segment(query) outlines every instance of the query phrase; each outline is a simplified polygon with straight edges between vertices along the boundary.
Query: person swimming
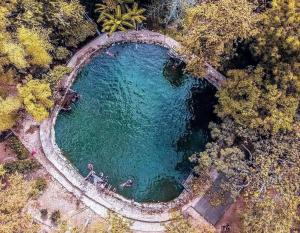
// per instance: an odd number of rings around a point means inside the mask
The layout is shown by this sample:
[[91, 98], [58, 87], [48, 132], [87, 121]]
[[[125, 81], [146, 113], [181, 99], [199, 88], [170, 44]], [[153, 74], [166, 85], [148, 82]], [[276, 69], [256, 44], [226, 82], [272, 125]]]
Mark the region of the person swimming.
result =
[[93, 164], [92, 163], [88, 163], [88, 165], [87, 166], [89, 171], [95, 170], [94, 169]]
[[125, 188], [130, 187], [133, 185], [133, 181], [130, 179], [124, 182], [119, 185], [121, 188]]
[[116, 57], [116, 55], [109, 51], [106, 51], [105, 53], [110, 56], [112, 57]]

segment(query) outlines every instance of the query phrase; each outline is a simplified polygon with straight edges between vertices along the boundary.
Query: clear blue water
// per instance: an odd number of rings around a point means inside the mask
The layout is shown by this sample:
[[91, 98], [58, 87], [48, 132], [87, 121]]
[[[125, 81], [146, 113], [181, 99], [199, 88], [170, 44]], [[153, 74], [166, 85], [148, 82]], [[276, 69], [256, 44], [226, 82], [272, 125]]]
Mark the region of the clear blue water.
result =
[[[80, 73], [72, 88], [80, 94], [81, 98], [72, 108], [71, 113], [60, 113], [55, 126], [57, 143], [67, 157], [79, 170], [83, 176], [88, 175], [87, 164], [93, 162], [96, 173], [102, 172], [109, 177], [109, 183], [117, 188], [117, 192], [128, 198], [143, 202], [162, 201], [168, 201], [178, 196], [182, 190], [181, 184], [190, 172], [191, 166], [188, 161], [188, 157], [194, 152], [202, 150], [208, 139], [207, 123], [196, 129], [192, 128], [190, 122], [194, 119], [191, 110], [190, 102], [192, 96], [191, 89], [196, 88], [201, 91], [211, 87], [204, 81], [173, 72], [167, 72], [164, 68], [168, 58], [167, 50], [159, 46], [139, 44], [114, 45], [108, 49], [115, 57], [110, 56], [104, 53], [92, 59], [90, 63], [86, 65]], [[128, 179], [133, 179], [133, 187], [122, 189], [118, 185]]]

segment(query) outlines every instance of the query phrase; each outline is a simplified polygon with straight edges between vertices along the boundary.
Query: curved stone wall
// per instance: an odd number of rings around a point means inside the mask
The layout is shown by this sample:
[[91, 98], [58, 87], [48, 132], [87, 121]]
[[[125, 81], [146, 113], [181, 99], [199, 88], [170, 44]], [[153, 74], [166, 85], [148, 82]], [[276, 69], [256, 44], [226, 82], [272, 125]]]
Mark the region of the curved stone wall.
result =
[[[44, 163], [48, 172], [64, 186], [68, 190], [99, 215], [103, 217], [107, 217], [108, 211], [113, 211], [132, 221], [132, 230], [151, 232], [160, 232], [164, 230], [163, 224], [171, 220], [170, 210], [177, 208], [188, 199], [188, 194], [185, 190], [178, 198], [166, 203], [138, 203], [127, 199], [116, 193], [110, 192], [98, 192], [95, 186], [88, 182], [80, 175], [78, 171], [63, 155], [55, 140], [55, 132], [54, 127], [64, 96], [59, 99], [51, 112], [50, 117], [43, 122], [40, 127], [40, 140], [44, 154], [47, 159]], [[94, 56], [100, 53], [106, 48], [117, 43], [139, 43], [156, 44], [171, 50], [172, 54], [176, 54], [176, 51], [180, 48], [180, 44], [171, 38], [155, 32], [143, 30], [141, 31], [115, 32], [111, 37], [105, 34], [98, 37], [79, 50], [71, 59], [68, 64], [72, 71], [68, 76], [64, 77], [60, 84], [67, 90], [70, 89], [80, 70]], [[207, 64], [207, 75], [206, 79], [218, 88], [226, 78]]]
[[[54, 168], [49, 169], [49, 173], [61, 183], [66, 188], [85, 203], [88, 206], [98, 214], [103, 217], [107, 216], [108, 211], [113, 211], [133, 221], [132, 229], [140, 231], [148, 231], [158, 232], [163, 231], [164, 228], [162, 224], [167, 222], [171, 219], [170, 210], [177, 207], [186, 200], [188, 195], [185, 191], [177, 198], [171, 202], [163, 203], [138, 203], [127, 199], [116, 193], [110, 192], [98, 192], [95, 186], [84, 180], [77, 170], [63, 155], [55, 140], [55, 134], [54, 127], [63, 97], [55, 106], [51, 112], [50, 117], [43, 122], [40, 127], [40, 138], [43, 150], [45, 155]], [[140, 31], [117, 32], [108, 37], [107, 34], [103, 34], [89, 43], [77, 52], [68, 63], [68, 67], [72, 68], [72, 72], [61, 81], [62, 87], [69, 89], [81, 68], [94, 56], [100, 53], [106, 48], [116, 43], [136, 42], [141, 43], [156, 44], [175, 51], [180, 47], [179, 43], [172, 39], [159, 33], [144, 30]]]

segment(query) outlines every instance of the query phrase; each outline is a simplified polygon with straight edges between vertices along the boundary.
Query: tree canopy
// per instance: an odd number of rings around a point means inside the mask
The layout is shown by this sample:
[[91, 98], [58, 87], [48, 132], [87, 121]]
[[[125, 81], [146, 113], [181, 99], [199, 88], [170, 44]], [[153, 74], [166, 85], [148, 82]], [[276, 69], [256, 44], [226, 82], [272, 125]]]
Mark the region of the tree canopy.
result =
[[234, 45], [239, 41], [247, 38], [255, 34], [256, 32], [255, 24], [257, 20], [257, 16], [254, 12], [254, 6], [246, 0], [222, 0], [218, 1], [210, 1], [187, 9], [183, 23], [182, 37], [181, 40], [183, 47], [182, 51], [184, 55], [188, 57], [187, 66], [187, 70], [197, 76], [202, 77], [205, 75], [206, 68], [205, 63], [209, 63], [216, 68], [220, 68], [222, 59], [228, 59], [233, 52]]
[[20, 232], [20, 228], [25, 233], [34, 233], [39, 231], [39, 227], [33, 220], [30, 215], [22, 211], [28, 200], [31, 196], [33, 192], [33, 184], [24, 180], [22, 176], [17, 174], [15, 174], [10, 176], [8, 180], [9, 186], [4, 189], [4, 185], [1, 185], [0, 190], [0, 232], [7, 233], [16, 232]]
[[[210, 125], [213, 142], [208, 143], [204, 152], [192, 156], [191, 160], [197, 163], [195, 170], [199, 175], [199, 179], [207, 179], [208, 172], [212, 169], [216, 169], [220, 175], [226, 176], [221, 186], [225, 191], [229, 190], [234, 198], [241, 194], [246, 205], [243, 214], [243, 232], [289, 232], [295, 225], [299, 224], [299, 216], [297, 210], [300, 203], [299, 193], [300, 189], [299, 183], [300, 179], [299, 167], [300, 155], [299, 120], [296, 115], [299, 108], [300, 94], [299, 90], [300, 84], [300, 45], [300, 6], [297, 0], [273, 0], [270, 5], [260, 6], [259, 14], [247, 3], [243, 11], [229, 12], [236, 15], [235, 22], [228, 19], [229, 25], [221, 25], [208, 30], [208, 26], [199, 24], [193, 13], [186, 16], [190, 23], [186, 30], [196, 24], [204, 30], [203, 36], [196, 32], [193, 42], [183, 35], [190, 44], [184, 48], [191, 54], [195, 52], [198, 56], [188, 62], [187, 66], [194, 74], [199, 75], [202, 68], [200, 63], [210, 62], [216, 67], [220, 67], [226, 75], [227, 79], [222, 87], [217, 93], [218, 101], [215, 111], [222, 122], [218, 124], [214, 123]], [[229, 59], [237, 56], [235, 48], [242, 46], [246, 41], [252, 60], [244, 68], [231, 66], [230, 70], [226, 69], [226, 55]], [[209, 23], [216, 22], [210, 14], [211, 10], [222, 6], [222, 1], [215, 1], [209, 4], [204, 3], [189, 12], [200, 13], [200, 9], [208, 13]], [[243, 20], [246, 26], [242, 29], [234, 24], [246, 15], [255, 19]], [[216, 49], [210, 50], [209, 41], [204, 35], [208, 34], [217, 40], [211, 40]], [[214, 12], [219, 21], [227, 19], [220, 8], [220, 12]], [[238, 9], [227, 5], [225, 11], [234, 11]], [[215, 4], [214, 8], [204, 8], [211, 4]], [[199, 18], [205, 23], [206, 15]], [[232, 5], [239, 4], [232, 0]], [[230, 29], [234, 25], [236, 29]]]
[[[67, 69], [55, 68], [57, 64], [62, 63], [68, 58], [71, 50], [88, 37], [94, 35], [96, 27], [94, 23], [85, 19], [85, 10], [78, 0], [53, 0], [49, 1], [27, 0], [22, 0], [18, 1], [0, 1], [0, 94], [0, 103], [3, 107], [0, 111], [1, 122], [0, 125], [0, 130], [4, 130], [12, 127], [17, 119], [17, 113], [20, 108], [23, 108], [37, 120], [40, 121], [48, 116], [48, 111], [52, 105], [51, 97], [52, 93], [48, 83], [50, 76], [52, 79], [50, 82], [52, 89], [57, 81], [65, 74]], [[21, 81], [24, 83], [29, 79], [33, 79], [24, 85], [19, 86], [17, 91], [16, 85]]]
[[[132, 0], [123, 1], [113, 0], [107, 0], [100, 4], [96, 4], [96, 10], [94, 11], [100, 13], [97, 22], [102, 22], [102, 32], [108, 32], [109, 36], [114, 32], [119, 30], [121, 31], [125, 31], [128, 29], [136, 29], [137, 25], [143, 22], [147, 18], [143, 14], [145, 11], [145, 9], [139, 7], [137, 3]], [[129, 6], [130, 3], [133, 6]]]

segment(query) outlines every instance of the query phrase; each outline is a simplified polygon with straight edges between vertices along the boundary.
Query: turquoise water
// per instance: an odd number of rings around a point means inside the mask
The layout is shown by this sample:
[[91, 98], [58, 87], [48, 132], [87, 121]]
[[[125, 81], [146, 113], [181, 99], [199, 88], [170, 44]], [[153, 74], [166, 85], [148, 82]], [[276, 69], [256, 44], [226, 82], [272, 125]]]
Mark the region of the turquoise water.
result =
[[[79, 170], [83, 176], [88, 175], [87, 164], [93, 162], [96, 173], [102, 172], [109, 177], [109, 183], [117, 188], [117, 192], [128, 198], [143, 202], [158, 201], [168, 201], [178, 196], [182, 190], [181, 184], [190, 172], [191, 166], [188, 161], [188, 157], [195, 151], [201, 151], [209, 138], [207, 126], [207, 110], [203, 112], [206, 122], [194, 130], [190, 122], [195, 118], [191, 112], [191, 89], [197, 88], [198, 92], [210, 90], [212, 88], [205, 82], [165, 68], [168, 57], [167, 50], [159, 46], [139, 44], [114, 45], [108, 49], [113, 56], [104, 53], [92, 59], [90, 63], [83, 68], [72, 88], [80, 94], [81, 98], [72, 108], [71, 113], [60, 113], [55, 126], [57, 143], [67, 157]], [[117, 186], [128, 179], [133, 179], [133, 187], [122, 189]]]

